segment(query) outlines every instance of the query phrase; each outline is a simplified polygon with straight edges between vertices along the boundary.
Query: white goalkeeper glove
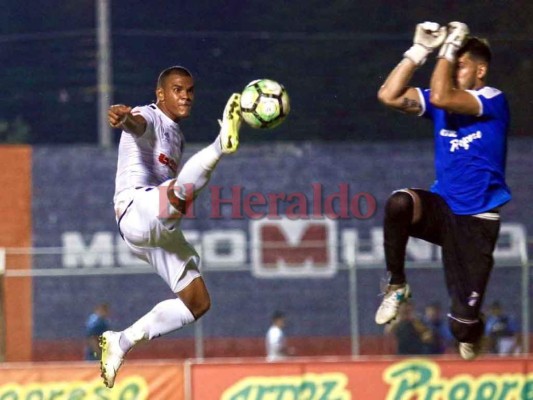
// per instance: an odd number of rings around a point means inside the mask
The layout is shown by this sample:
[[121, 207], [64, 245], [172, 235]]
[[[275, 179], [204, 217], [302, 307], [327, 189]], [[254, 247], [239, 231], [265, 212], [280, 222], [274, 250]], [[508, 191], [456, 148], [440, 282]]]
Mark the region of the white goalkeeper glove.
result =
[[408, 58], [418, 66], [423, 65], [429, 54], [441, 45], [446, 37], [446, 27], [441, 27], [438, 23], [425, 21], [427, 22], [417, 24], [414, 37], [413, 44], [404, 54], [404, 57]]
[[447, 32], [447, 36], [442, 47], [441, 48], [438, 57], [440, 58], [444, 58], [453, 64], [456, 60], [456, 54], [460, 47], [463, 45], [469, 34], [469, 29], [467, 25], [461, 22], [456, 21], [448, 23]]

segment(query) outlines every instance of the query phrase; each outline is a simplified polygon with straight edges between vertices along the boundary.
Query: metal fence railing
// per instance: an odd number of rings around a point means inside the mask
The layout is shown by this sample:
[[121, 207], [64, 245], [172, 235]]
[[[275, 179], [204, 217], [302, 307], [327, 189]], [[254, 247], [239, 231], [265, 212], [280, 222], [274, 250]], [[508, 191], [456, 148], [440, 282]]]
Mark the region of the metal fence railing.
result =
[[[270, 306], [276, 305], [273, 299], [282, 297], [289, 301], [285, 305], [290, 309], [292, 303], [295, 315], [291, 317], [310, 336], [350, 336], [352, 356], [362, 354], [361, 337], [383, 334], [373, 323], [374, 304], [377, 304], [378, 282], [383, 273], [383, 263], [356, 256], [348, 252], [338, 260], [335, 277], [308, 280], [301, 286], [298, 277], [283, 279], [264, 279], [253, 276], [250, 261], [234, 265], [224, 264], [223, 268], [207, 264], [202, 266], [202, 274], [213, 290], [219, 310], [213, 310], [214, 316], [199, 320], [186, 334], [195, 338], [195, 356], [204, 357], [204, 341], [206, 337], [235, 335], [235, 326], [221, 324], [219, 318], [238, 320], [237, 316], [229, 315], [233, 302], [245, 304], [249, 298], [255, 305], [244, 305], [242, 310], [232, 310], [236, 314], [240, 312], [249, 313], [245, 326], [239, 328], [244, 335], [259, 336], [264, 328], [264, 318], [256, 318], [257, 314], [265, 313], [262, 300]], [[33, 313], [32, 336], [37, 339], [61, 339], [64, 325], [79, 323], [83, 316], [71, 310], [65, 313], [65, 302], [92, 301], [115, 292], [121, 294], [126, 282], [135, 281], [136, 292], [128, 295], [133, 308], [137, 300], [145, 307], [154, 291], [159, 291], [160, 280], [147, 264], [138, 263], [132, 257], [130, 266], [98, 266], [75, 268], [64, 266], [64, 249], [59, 247], [47, 248], [16, 248], [0, 249], [0, 278], [4, 281], [0, 288], [0, 310], [4, 310], [4, 290], [14, 279], [31, 279], [33, 287], [32, 306]], [[533, 246], [533, 237], [518, 243], [504, 245], [499, 254], [496, 250], [496, 262], [487, 297], [502, 301], [521, 323], [522, 352], [530, 353], [529, 337], [532, 331], [530, 317], [530, 292], [532, 263], [528, 256]], [[407, 261], [408, 278], [417, 291], [416, 302], [427, 303], [435, 299], [445, 301], [446, 295], [439, 256], [437, 252], [434, 260], [422, 262]], [[50, 315], [59, 315], [63, 319], [55, 328], [50, 326]], [[122, 324], [131, 323], [134, 313], [123, 312]], [[5, 339], [5, 317], [0, 314], [0, 336]], [[0, 344], [0, 361], [5, 353], [4, 340]], [[73, 308], [87, 312], [86, 303]], [[227, 281], [241, 282], [236, 286], [224, 286]], [[516, 246], [512, 254], [504, 253], [510, 246]], [[308, 287], [314, 287], [312, 295], [305, 292]], [[203, 247], [200, 254], [214, 250]], [[154, 290], [149, 282], [152, 278], [156, 281]], [[329, 305], [333, 293], [337, 300]], [[295, 330], [296, 336], [303, 336], [302, 331]]]

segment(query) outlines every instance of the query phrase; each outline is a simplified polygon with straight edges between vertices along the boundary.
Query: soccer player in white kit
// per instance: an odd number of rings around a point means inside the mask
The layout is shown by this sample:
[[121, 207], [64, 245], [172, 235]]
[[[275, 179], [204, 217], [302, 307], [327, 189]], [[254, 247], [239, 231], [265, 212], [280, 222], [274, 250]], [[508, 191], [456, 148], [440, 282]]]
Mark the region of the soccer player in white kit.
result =
[[99, 339], [102, 355], [100, 364], [102, 377], [107, 388], [113, 387], [116, 375], [127, 352], [138, 342], [152, 339], [179, 329], [201, 317], [210, 307], [210, 298], [205, 284], [198, 269], [199, 257], [193, 247], [186, 241], [180, 228], [180, 217], [185, 214], [190, 203], [207, 183], [212, 172], [223, 155], [235, 152], [238, 146], [238, 135], [241, 123], [240, 95], [235, 93], [230, 96], [223, 113], [223, 119], [219, 121], [221, 129], [215, 141], [192, 156], [178, 173], [183, 150], [184, 140], [179, 124], [181, 120], [189, 116], [194, 97], [194, 79], [185, 67], [175, 66], [163, 70], [159, 76], [155, 93], [157, 103], [133, 108], [125, 105], [112, 105], [107, 113], [110, 126], [122, 129], [118, 153], [118, 161], [114, 202], [118, 228], [124, 240], [135, 255], [148, 262], [176, 294], [176, 298], [162, 301], [129, 327], [120, 332], [106, 331]]

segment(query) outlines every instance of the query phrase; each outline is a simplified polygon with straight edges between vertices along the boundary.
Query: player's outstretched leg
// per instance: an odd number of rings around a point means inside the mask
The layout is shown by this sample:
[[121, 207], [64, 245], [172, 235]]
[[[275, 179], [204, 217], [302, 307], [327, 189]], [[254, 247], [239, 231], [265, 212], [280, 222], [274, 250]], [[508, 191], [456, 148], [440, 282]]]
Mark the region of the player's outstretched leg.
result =
[[101, 359], [100, 363], [101, 375], [104, 381], [104, 383], [108, 388], [112, 388], [114, 385], [116, 375], [123, 362], [125, 352], [120, 347], [119, 342], [120, 332], [106, 331], [98, 338], [99, 346], [101, 350]]
[[[240, 105], [240, 94], [233, 93], [228, 100], [223, 113], [223, 119], [218, 121], [221, 127], [219, 135], [213, 143], [194, 154], [183, 166], [176, 179], [172, 184], [170, 188], [169, 199], [174, 210], [170, 210], [171, 214], [178, 213], [184, 213], [183, 208], [186, 208], [185, 202], [196, 198], [200, 192], [208, 184], [212, 172], [224, 154], [230, 154], [237, 150], [239, 143], [239, 130], [242, 123], [242, 119]], [[189, 192], [192, 187], [192, 193]]]
[[408, 284], [401, 284], [397, 285], [388, 285], [382, 301], [375, 315], [375, 322], [380, 325], [388, 323], [393, 320], [397, 316], [400, 304], [406, 301], [411, 295], [410, 289]]

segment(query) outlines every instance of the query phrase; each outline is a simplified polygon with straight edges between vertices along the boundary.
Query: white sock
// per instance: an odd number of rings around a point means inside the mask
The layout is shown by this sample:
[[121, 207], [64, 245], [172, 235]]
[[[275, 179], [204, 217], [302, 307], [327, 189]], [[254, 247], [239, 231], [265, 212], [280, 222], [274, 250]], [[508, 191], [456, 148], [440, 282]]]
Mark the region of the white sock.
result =
[[210, 145], [197, 152], [189, 159], [187, 161], [179, 173], [175, 185], [175, 192], [177, 196], [183, 200], [185, 200], [185, 185], [192, 185], [194, 191], [193, 198], [195, 198], [201, 190], [205, 187], [209, 180], [212, 172], [223, 155], [218, 136], [217, 139]]
[[185, 305], [181, 299], [177, 298], [160, 302], [149, 312], [128, 328], [122, 331], [119, 343], [122, 350], [126, 352], [137, 343], [144, 340], [149, 340], [169, 333], [189, 324], [194, 321], [194, 317], [190, 310]]

